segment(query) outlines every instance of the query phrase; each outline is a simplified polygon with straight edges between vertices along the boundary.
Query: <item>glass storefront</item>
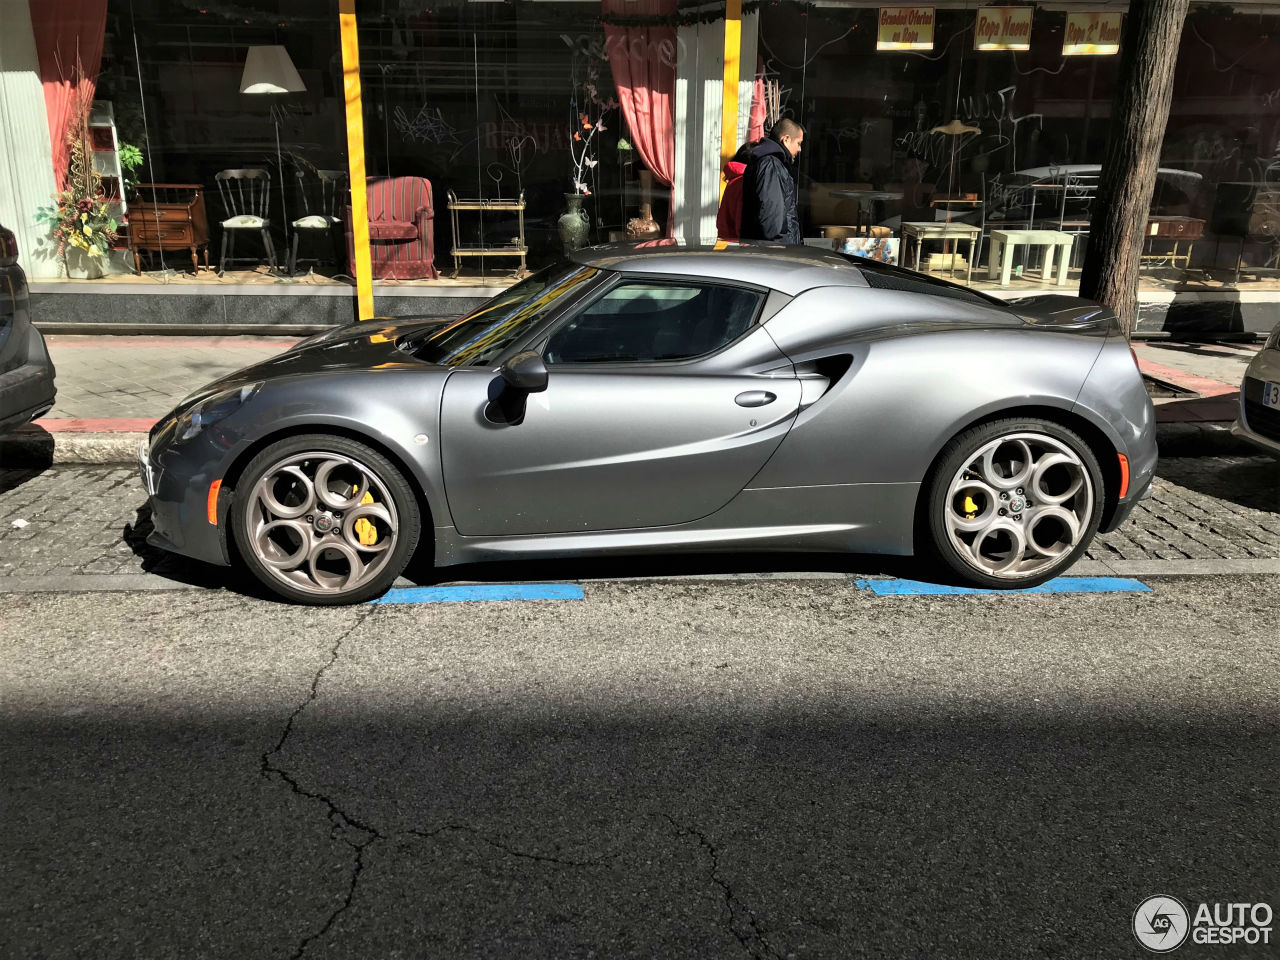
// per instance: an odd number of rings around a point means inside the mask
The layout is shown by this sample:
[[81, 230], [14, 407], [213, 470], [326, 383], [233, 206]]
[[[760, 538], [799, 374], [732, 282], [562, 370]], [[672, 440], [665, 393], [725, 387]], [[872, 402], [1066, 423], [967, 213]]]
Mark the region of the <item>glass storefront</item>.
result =
[[[902, 221], [930, 220], [940, 216], [981, 226], [988, 240], [992, 229], [1047, 228], [1076, 235], [1074, 263], [1082, 259], [1121, 57], [1105, 53], [1076, 55], [1063, 50], [1090, 24], [1118, 29], [1123, 8], [1065, 4], [1017, 8], [1029, 24], [1024, 50], [976, 50], [983, 24], [974, 7], [934, 10], [930, 50], [877, 50], [879, 18], [885, 8], [850, 8], [831, 3], [808, 8], [774, 3], [761, 8], [760, 63], [779, 115], [799, 120], [809, 128], [800, 172], [807, 236], [860, 217], [898, 232]], [[1169, 121], [1162, 148], [1143, 265], [1149, 277], [1185, 274], [1189, 268], [1229, 276], [1242, 249], [1245, 265], [1274, 265], [1280, 239], [1280, 193], [1270, 192], [1280, 172], [1280, 19], [1267, 7], [1257, 14], [1215, 4], [1193, 10], [1184, 27]], [[839, 195], [861, 192], [903, 194], [869, 201]], [[1021, 38], [1012, 31], [996, 39], [1015, 46]]]
[[[637, 147], [674, 140], [677, 153], [719, 153], [719, 113], [702, 101], [677, 125], [678, 106], [660, 98], [643, 131], [620, 101], [646, 85], [644, 74], [623, 77], [610, 25], [670, 31], [663, 50], [676, 78], [671, 99], [704, 97], [723, 69], [689, 27], [720, 29], [723, 7], [678, 5], [605, 3], [366, 0], [355, 7], [373, 278], [380, 285], [498, 284], [557, 260], [566, 244], [619, 240], [648, 203], [644, 236], [685, 228], [680, 219], [714, 212], [715, 184], [694, 198]], [[1072, 268], [1082, 261], [1121, 57], [1111, 51], [1126, 5], [1109, 2], [986, 7], [959, 3], [920, 7], [773, 0], [744, 6], [753, 27], [744, 37], [740, 130], [788, 116], [808, 129], [796, 171], [805, 236], [816, 241], [904, 235], [903, 223], [969, 223], [981, 231], [975, 257], [985, 268], [994, 231], [1053, 230], [1073, 237]], [[355, 275], [342, 34], [337, 3], [296, 0], [104, 0], [105, 17], [71, 27], [76, 49], [91, 49], [95, 29], [102, 43], [85, 130], [94, 188], [117, 232], [111, 255], [97, 264], [114, 283], [353, 284]], [[1280, 8], [1242, 3], [1196, 6], [1185, 23], [1143, 267], [1146, 282], [1244, 283], [1264, 278], [1280, 252]], [[57, 216], [40, 219], [27, 186], [18, 216], [47, 261], [58, 259]], [[72, 171], [76, 152], [53, 148], [54, 188]], [[6, 171], [37, 165], [10, 135]], [[1032, 256], [1004, 285], [1030, 284], [1039, 271]], [[33, 14], [30, 27], [37, 55], [52, 29]], [[49, 101], [65, 128], [75, 109]], [[66, 265], [85, 277], [86, 257], [75, 255]]]

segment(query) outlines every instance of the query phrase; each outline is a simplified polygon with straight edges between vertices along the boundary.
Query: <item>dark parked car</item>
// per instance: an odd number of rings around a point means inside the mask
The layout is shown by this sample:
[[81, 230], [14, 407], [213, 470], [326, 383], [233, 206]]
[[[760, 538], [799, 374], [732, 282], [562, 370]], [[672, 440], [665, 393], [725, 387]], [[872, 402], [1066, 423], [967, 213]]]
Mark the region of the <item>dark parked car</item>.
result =
[[927, 554], [969, 584], [1002, 587], [1032, 586], [1070, 567], [1099, 529], [1114, 529], [1148, 491], [1156, 462], [1152, 404], [1113, 314], [1097, 304], [1070, 297], [1042, 296], [1007, 302], [892, 266], [808, 248], [617, 246], [587, 249], [526, 279], [459, 320], [359, 323], [321, 335], [193, 394], [157, 424], [140, 456], [155, 521], [152, 544], [213, 563], [239, 562], [280, 596], [306, 603], [356, 602], [386, 590], [421, 543], [437, 567], [481, 560], [683, 551], [805, 550]]
[[41, 333], [32, 325], [30, 318], [28, 287], [24, 272], [18, 264], [18, 250], [14, 234], [0, 224], [0, 432], [22, 425], [42, 415], [52, 408], [55, 397], [55, 371]]

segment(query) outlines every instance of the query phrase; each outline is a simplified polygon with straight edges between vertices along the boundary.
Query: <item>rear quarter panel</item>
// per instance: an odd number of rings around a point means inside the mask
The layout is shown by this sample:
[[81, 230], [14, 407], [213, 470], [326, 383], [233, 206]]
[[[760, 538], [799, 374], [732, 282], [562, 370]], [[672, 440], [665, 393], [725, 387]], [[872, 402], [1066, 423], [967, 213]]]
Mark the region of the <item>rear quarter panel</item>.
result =
[[943, 444], [971, 423], [1004, 410], [1035, 405], [1070, 411], [1102, 347], [1103, 339], [1035, 329], [998, 308], [894, 291], [828, 287], [798, 296], [765, 327], [799, 368], [808, 360], [844, 354], [853, 358], [849, 371], [824, 395], [801, 413], [786, 440], [750, 486], [754, 488], [851, 483], [920, 483]]

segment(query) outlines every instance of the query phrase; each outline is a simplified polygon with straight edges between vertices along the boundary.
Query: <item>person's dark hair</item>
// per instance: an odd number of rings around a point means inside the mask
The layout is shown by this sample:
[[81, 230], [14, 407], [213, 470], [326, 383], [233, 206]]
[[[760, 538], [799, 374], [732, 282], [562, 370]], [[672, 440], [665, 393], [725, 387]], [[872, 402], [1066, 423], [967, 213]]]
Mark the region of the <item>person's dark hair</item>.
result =
[[769, 134], [770, 138], [776, 141], [780, 141], [783, 136], [789, 136], [793, 138], [805, 132], [803, 126], [795, 121], [788, 118], [782, 118], [774, 125]]
[[732, 162], [745, 164], [749, 162], [753, 149], [761, 142], [758, 140], [748, 140], [741, 146], [732, 158]]

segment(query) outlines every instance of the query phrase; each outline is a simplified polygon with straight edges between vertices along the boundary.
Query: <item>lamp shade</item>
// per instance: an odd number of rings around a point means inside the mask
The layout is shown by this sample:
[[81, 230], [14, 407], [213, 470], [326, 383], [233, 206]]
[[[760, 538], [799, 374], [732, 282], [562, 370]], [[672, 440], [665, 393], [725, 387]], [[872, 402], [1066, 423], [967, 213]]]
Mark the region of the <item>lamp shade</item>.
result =
[[285, 47], [279, 45], [249, 46], [239, 90], [243, 94], [279, 94], [305, 91], [306, 87], [293, 64]]

